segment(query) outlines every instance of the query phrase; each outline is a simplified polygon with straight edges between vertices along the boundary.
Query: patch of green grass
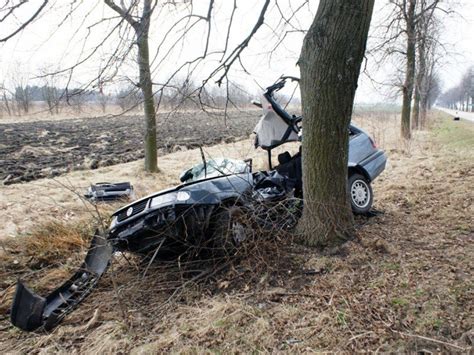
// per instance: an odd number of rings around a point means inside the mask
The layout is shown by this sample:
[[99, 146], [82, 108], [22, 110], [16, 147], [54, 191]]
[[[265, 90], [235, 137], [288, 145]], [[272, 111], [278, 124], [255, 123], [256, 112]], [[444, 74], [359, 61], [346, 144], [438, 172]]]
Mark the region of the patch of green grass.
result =
[[421, 289], [417, 288], [415, 292], [415, 296], [417, 297], [421, 297], [424, 293], [425, 292]]
[[409, 301], [403, 298], [399, 297], [396, 297], [391, 300], [392, 305], [399, 307], [402, 307], [410, 303], [409, 302]]
[[213, 325], [215, 326], [213, 327], [220, 328], [226, 328], [228, 325], [228, 321], [225, 319], [220, 319], [216, 321], [215, 321]]
[[386, 270], [390, 270], [395, 271], [400, 269], [400, 264], [396, 263], [386, 263], [385, 262], [384, 267]]
[[417, 325], [416, 327], [417, 331], [421, 332], [432, 331], [430, 330], [438, 331], [442, 328], [445, 322], [440, 317], [439, 311], [435, 307], [434, 309], [430, 309], [423, 313], [418, 315], [417, 321]]
[[474, 124], [470, 122], [460, 121], [453, 121], [451, 117], [444, 113], [439, 113], [440, 122], [434, 127], [433, 132], [435, 139], [440, 143], [449, 147], [460, 148], [474, 148]]
[[348, 325], [347, 324], [346, 313], [343, 311], [337, 311], [336, 320], [338, 324], [344, 327]]
[[455, 232], [456, 231], [466, 232], [470, 232], [472, 227], [468, 224], [461, 224], [454, 227]]
[[375, 104], [369, 105], [360, 104], [356, 104], [354, 108], [355, 113], [361, 115], [363, 115], [369, 113], [385, 112], [392, 113], [399, 113], [401, 110], [401, 106], [397, 104], [379, 103]]
[[443, 323], [441, 319], [435, 319], [432, 321], [432, 325], [433, 329], [438, 330], [440, 329]]

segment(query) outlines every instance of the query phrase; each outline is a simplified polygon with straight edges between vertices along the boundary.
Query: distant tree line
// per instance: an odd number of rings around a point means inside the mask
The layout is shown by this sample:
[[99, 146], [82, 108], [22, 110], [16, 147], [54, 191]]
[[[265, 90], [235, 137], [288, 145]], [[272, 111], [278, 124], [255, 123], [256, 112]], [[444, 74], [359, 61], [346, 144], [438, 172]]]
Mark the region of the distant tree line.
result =
[[[67, 89], [55, 86], [45, 85], [24, 85], [17, 83], [11, 89], [0, 85], [0, 114], [6, 114], [10, 116], [27, 114], [32, 112], [33, 106], [35, 106], [35, 112], [39, 112], [39, 107], [53, 115], [60, 114], [66, 106], [76, 113], [82, 113], [86, 106], [96, 105], [105, 113], [108, 107], [113, 105], [119, 107], [121, 111], [143, 110], [143, 93], [133, 85], [107, 93], [102, 90], [85, 90], [77, 88]], [[217, 88], [201, 90], [198, 95], [199, 85], [188, 79], [174, 82], [165, 89], [157, 99], [159, 105], [170, 110], [189, 109], [198, 109], [204, 107], [211, 109], [223, 109], [227, 106], [234, 107], [247, 106], [253, 97], [243, 88], [233, 83], [227, 90]]]
[[456, 86], [448, 90], [441, 95], [439, 101], [440, 105], [452, 109], [474, 112], [474, 67], [471, 67], [465, 72], [460, 81]]
[[60, 113], [65, 106], [70, 106], [76, 112], [81, 112], [87, 103], [100, 103], [102, 94], [97, 91], [74, 89], [67, 90], [54, 86], [42, 85], [44, 86], [32, 85], [16, 85], [11, 89], [0, 85], [0, 111], [9, 115], [19, 115], [31, 113], [34, 106], [39, 103], [44, 103], [47, 111], [52, 115]]
[[441, 41], [441, 34], [443, 30], [443, 18], [454, 13], [453, 6], [449, 1], [435, 0], [389, 0], [385, 9], [387, 13], [378, 27], [374, 39], [376, 43], [370, 52], [375, 55], [376, 62], [380, 64], [390, 62], [395, 69], [394, 75], [390, 80], [389, 86], [397, 88], [397, 97], [400, 93], [402, 97], [401, 124], [401, 136], [405, 139], [411, 139], [412, 129], [424, 129], [427, 118], [427, 112], [433, 105], [441, 91], [441, 82], [438, 73], [438, 69], [446, 54], [444, 45]]

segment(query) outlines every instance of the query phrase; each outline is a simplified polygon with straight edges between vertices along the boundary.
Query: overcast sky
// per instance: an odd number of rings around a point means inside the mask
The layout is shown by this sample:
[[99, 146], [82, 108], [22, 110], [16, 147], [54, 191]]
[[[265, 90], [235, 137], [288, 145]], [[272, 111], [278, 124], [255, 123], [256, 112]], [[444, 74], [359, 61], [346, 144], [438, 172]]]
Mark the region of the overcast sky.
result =
[[[69, 10], [70, 1], [58, 0], [39, 19], [19, 35], [0, 48], [0, 82], [10, 83], [14, 80], [32, 78], [45, 69], [65, 68], [84, 58], [107, 34], [118, 22], [114, 20], [86, 29], [101, 20], [116, 15], [100, 1], [87, 0], [82, 1], [71, 17], [64, 19]], [[303, 33], [296, 30], [308, 28], [317, 8], [317, 1], [312, 1], [301, 9], [291, 21], [292, 26], [285, 26], [273, 0], [265, 20], [266, 24], [252, 41], [242, 56], [242, 62], [251, 75], [246, 74], [237, 64], [231, 74], [233, 80], [248, 87], [251, 92], [256, 93], [259, 85], [267, 86], [282, 74], [300, 75], [296, 63], [302, 45]], [[207, 26], [204, 22], [198, 23], [189, 33], [185, 40], [174, 44], [181, 32], [179, 26], [172, 31], [158, 52], [158, 45], [172, 24], [189, 11], [182, 5], [172, 12], [169, 8], [157, 10], [151, 28], [151, 55], [155, 60], [153, 65], [154, 81], [162, 82], [181, 64], [200, 55], [204, 50]], [[439, 70], [445, 89], [456, 85], [468, 67], [474, 65], [474, 48], [471, 36], [474, 32], [474, 0], [455, 0], [457, 15], [445, 16], [441, 39], [446, 45], [449, 55], [443, 55], [443, 63]], [[246, 37], [256, 20], [265, 1], [240, 0], [236, 11], [228, 48], [232, 48]], [[119, 38], [115, 33], [93, 56], [76, 70], [72, 78], [72, 86], [86, 83], [94, 78], [116, 48]], [[223, 49], [233, 2], [229, 0], [217, 0], [214, 7], [210, 51]], [[375, 85], [363, 74], [360, 79], [357, 102], [371, 102], [386, 101], [386, 88]], [[196, 67], [193, 76], [198, 81], [204, 79], [218, 64], [221, 55], [214, 55]], [[126, 77], [136, 77], [137, 71], [135, 63], [131, 59], [117, 71], [112, 65], [107, 73], [125, 82]], [[394, 73], [391, 65], [376, 69], [369, 60], [368, 66], [370, 74], [379, 81], [386, 81]], [[279, 0], [280, 7], [287, 16], [305, 0]], [[372, 24], [380, 23], [387, 0], [377, 0]], [[193, 13], [205, 16], [207, 12], [208, 0], [195, 0]], [[18, 21], [28, 16], [41, 0], [32, 0], [19, 15]], [[283, 33], [291, 30], [273, 55], [269, 54]], [[10, 22], [0, 27], [0, 35], [6, 34], [15, 25]], [[116, 90], [118, 84], [108, 86], [108, 90]], [[127, 33], [122, 32], [121, 37], [127, 37]]]

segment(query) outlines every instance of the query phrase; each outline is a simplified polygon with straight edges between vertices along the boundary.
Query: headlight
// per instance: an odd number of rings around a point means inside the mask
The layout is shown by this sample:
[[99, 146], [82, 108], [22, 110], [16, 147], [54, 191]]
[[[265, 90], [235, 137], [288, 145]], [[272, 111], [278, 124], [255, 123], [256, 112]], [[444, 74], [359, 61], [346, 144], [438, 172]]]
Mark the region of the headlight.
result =
[[113, 216], [111, 222], [110, 227], [109, 225], [109, 229], [113, 229], [117, 223], [117, 216]]
[[187, 201], [190, 197], [190, 196], [189, 192], [185, 191], [179, 191], [176, 198], [177, 200], [182, 202]]
[[151, 202], [150, 203], [150, 208], [158, 207], [162, 205], [176, 201], [176, 193], [172, 192], [174, 193], [166, 193], [162, 195], [152, 198]]

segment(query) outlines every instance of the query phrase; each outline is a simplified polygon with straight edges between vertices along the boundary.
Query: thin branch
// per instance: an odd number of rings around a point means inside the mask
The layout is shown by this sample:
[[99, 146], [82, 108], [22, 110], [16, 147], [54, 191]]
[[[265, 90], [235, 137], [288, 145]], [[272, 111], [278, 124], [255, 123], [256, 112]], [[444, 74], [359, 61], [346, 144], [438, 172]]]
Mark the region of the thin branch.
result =
[[46, 6], [48, 4], [49, 0], [43, 0], [43, 2], [41, 5], [33, 15], [26, 21], [22, 24], [13, 32], [9, 35], [3, 38], [0, 38], [0, 42], [5, 42], [16, 35], [32, 22], [42, 11]]

